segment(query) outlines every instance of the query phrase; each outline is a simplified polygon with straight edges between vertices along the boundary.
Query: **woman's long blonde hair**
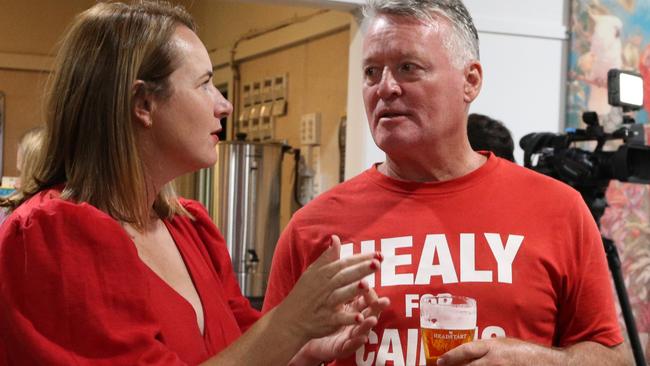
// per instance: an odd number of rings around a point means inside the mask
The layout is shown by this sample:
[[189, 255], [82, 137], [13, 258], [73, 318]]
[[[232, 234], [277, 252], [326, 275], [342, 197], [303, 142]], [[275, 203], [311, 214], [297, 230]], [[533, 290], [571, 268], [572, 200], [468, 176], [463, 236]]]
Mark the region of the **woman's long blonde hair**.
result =
[[[195, 31], [195, 25], [191, 17], [182, 7], [163, 2], [140, 1], [129, 5], [121, 3], [99, 3], [77, 16], [63, 38], [48, 87], [46, 110], [47, 131], [43, 163], [36, 173], [34, 187], [25, 191], [24, 200], [44, 189], [64, 184], [61, 198], [79, 202], [87, 202], [118, 220], [130, 223], [138, 229], [144, 229], [150, 220], [151, 208], [147, 201], [146, 171], [140, 159], [132, 114], [132, 106], [136, 91], [132, 90], [135, 80], [144, 80], [144, 92], [151, 93], [160, 98], [167, 98], [171, 93], [168, 77], [178, 67], [179, 61], [171, 40], [176, 27], [181, 24]], [[168, 184], [159, 192], [153, 207], [160, 217], [169, 217], [177, 213], [189, 215], [179, 203], [172, 187]]]

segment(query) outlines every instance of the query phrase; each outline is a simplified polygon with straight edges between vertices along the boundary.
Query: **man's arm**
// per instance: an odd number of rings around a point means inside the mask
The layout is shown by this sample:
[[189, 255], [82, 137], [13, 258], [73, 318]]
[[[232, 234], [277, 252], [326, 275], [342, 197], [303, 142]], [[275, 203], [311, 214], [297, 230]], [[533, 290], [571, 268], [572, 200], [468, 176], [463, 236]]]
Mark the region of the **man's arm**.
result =
[[448, 352], [438, 360], [437, 366], [475, 365], [479, 366], [498, 365], [555, 366], [586, 366], [590, 365], [607, 366], [623, 366], [632, 365], [626, 348], [623, 343], [612, 347], [607, 347], [598, 343], [589, 341], [581, 342], [566, 348], [550, 348], [510, 338], [492, 338], [494, 339], [476, 341], [462, 345]]

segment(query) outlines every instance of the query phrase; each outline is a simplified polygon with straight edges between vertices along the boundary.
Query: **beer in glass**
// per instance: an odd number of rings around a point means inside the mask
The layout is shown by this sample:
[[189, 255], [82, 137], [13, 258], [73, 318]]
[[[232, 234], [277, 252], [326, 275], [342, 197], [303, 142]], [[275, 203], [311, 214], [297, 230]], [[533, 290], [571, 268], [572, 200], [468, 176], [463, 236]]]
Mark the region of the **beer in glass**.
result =
[[462, 344], [470, 342], [474, 339], [477, 318], [476, 301], [471, 298], [446, 294], [438, 295], [425, 295], [420, 298], [420, 319], [422, 339], [425, 350], [426, 366], [436, 365], [437, 359], [446, 352]]

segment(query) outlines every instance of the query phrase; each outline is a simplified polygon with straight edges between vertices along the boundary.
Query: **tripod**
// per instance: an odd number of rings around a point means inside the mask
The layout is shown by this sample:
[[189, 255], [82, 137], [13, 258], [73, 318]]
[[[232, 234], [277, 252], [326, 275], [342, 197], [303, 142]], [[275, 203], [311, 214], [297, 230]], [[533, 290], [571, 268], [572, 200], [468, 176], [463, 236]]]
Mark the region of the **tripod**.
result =
[[[633, 313], [630, 304], [621, 269], [621, 262], [614, 242], [610, 239], [603, 236], [602, 238], [607, 258], [608, 264], [613, 280], [624, 320], [635, 361], [636, 366], [645, 366], [646, 364]], [[581, 194], [588, 206], [599, 228], [600, 228], [600, 220], [607, 205], [605, 194], [609, 181], [596, 186], [584, 187], [575, 187]]]

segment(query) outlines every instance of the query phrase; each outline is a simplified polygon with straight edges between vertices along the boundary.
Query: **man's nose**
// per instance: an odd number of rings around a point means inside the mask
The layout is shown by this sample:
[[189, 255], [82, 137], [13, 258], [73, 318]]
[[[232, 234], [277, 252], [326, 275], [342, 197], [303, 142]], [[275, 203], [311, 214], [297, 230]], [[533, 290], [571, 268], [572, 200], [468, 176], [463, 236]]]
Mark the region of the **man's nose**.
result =
[[378, 96], [382, 99], [391, 99], [402, 94], [401, 88], [392, 71], [386, 66], [382, 72], [382, 76], [377, 89]]

